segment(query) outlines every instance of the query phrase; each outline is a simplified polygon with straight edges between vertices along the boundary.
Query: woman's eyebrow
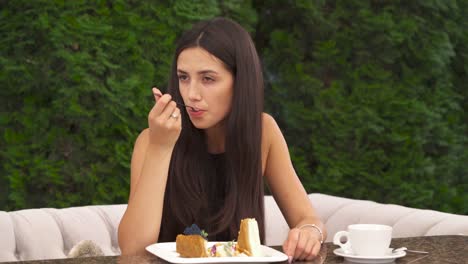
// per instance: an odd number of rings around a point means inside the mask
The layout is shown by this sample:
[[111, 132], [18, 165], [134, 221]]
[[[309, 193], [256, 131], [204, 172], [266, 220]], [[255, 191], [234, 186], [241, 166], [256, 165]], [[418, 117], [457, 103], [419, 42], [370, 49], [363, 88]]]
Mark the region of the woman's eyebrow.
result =
[[[219, 73], [213, 70], [200, 70], [202, 71], [198, 71], [197, 74], [201, 75], [209, 73], [209, 74], [213, 74], [217, 75]], [[189, 73], [183, 70], [179, 69], [176, 71], [181, 74], [187, 74]]]
[[196, 72], [200, 75], [209, 73], [210, 74], [217, 74], [215, 75], [219, 74], [215, 71], [213, 70], [204, 70]]

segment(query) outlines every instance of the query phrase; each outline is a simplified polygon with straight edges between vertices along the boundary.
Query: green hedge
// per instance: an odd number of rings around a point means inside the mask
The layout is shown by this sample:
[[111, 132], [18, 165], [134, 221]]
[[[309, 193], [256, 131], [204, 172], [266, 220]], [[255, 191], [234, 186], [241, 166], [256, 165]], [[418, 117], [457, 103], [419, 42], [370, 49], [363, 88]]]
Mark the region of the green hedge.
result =
[[258, 8], [260, 12], [259, 21], [264, 21], [257, 33], [263, 46], [263, 54], [269, 75], [270, 86], [267, 92], [271, 110], [282, 121], [281, 126], [287, 136], [298, 173], [309, 191], [322, 192], [343, 196], [467, 214], [468, 208], [467, 96], [468, 58], [468, 7], [466, 1], [350, 1], [307, 1], [293, 5], [270, 1]]
[[251, 32], [263, 61], [267, 81], [266, 94], [267, 110], [277, 119], [287, 139], [295, 167], [307, 191], [400, 204], [463, 214], [468, 214], [468, 171], [467, 130], [468, 22], [466, 1], [297, 1], [293, 4], [279, 1], [157, 1], [16, 1], [0, 2], [0, 210], [9, 210], [36, 207], [63, 207], [90, 204], [126, 203], [129, 186], [129, 166], [134, 139], [147, 124], [147, 114], [153, 102], [150, 89], [154, 85], [165, 88], [175, 40], [180, 33], [195, 21], [220, 15], [235, 18]]
[[83, 204], [124, 203], [128, 197], [129, 177], [129, 165], [133, 143], [137, 135], [147, 124], [147, 114], [154, 101], [150, 90], [153, 85], [162, 86], [166, 83], [175, 41], [178, 34], [195, 20], [211, 17], [223, 8], [236, 14], [236, 5], [229, 6], [215, 5], [210, 10], [201, 5], [191, 4], [191, 1], [159, 4], [143, 1], [47, 1], [8, 1], [2, 3], [1, 24], [1, 100], [2, 109], [0, 117], [1, 131], [0, 208], [11, 209], [46, 206], [62, 207]]

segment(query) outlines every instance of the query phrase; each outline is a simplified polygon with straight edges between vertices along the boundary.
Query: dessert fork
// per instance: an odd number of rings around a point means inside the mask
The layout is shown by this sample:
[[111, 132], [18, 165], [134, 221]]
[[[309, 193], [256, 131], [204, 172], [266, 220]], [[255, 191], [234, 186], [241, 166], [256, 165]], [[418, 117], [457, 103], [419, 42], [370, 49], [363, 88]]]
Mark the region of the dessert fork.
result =
[[[173, 100], [176, 104], [177, 105], [180, 107], [187, 108], [191, 108], [193, 112], [194, 111], [198, 111], [198, 109], [194, 107], [183, 104], [174, 100]], [[157, 97], [158, 99], [163, 95], [159, 94], [153, 93], [153, 95]]]

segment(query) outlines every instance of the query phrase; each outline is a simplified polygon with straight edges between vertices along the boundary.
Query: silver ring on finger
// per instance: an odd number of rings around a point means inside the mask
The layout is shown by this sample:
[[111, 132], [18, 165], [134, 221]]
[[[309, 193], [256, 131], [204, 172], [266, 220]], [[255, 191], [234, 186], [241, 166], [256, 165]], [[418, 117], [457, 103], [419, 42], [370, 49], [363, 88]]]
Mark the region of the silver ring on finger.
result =
[[172, 118], [177, 119], [179, 116], [175, 113], [173, 113], [169, 116]]

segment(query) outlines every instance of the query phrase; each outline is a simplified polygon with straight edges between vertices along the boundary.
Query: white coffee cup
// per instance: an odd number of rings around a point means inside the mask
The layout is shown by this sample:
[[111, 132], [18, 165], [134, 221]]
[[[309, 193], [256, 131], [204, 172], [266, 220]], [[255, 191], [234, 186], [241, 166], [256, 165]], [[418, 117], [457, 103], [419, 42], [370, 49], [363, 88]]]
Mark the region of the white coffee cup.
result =
[[[383, 256], [387, 254], [392, 238], [392, 228], [391, 226], [376, 224], [356, 224], [348, 226], [347, 231], [340, 231], [336, 233], [333, 240], [334, 244], [340, 246], [344, 252], [344, 253], [362, 256]], [[346, 243], [342, 243], [341, 240], [345, 237], [347, 238]]]

